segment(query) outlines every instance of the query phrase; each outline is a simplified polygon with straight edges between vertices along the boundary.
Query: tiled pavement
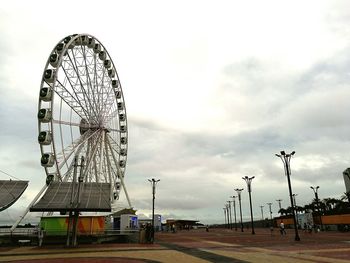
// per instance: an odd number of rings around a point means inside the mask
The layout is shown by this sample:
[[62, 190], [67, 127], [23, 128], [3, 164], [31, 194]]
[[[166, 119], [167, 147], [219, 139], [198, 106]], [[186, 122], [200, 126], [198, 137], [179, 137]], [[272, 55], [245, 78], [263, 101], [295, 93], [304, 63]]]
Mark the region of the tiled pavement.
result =
[[310, 262], [324, 262], [341, 263], [350, 262], [350, 233], [328, 232], [323, 232], [315, 234], [300, 233], [301, 241], [294, 241], [294, 232], [290, 229], [286, 236], [281, 236], [276, 233], [271, 236], [269, 230], [263, 229], [256, 229], [256, 234], [252, 235], [248, 230], [244, 232], [224, 229], [211, 229], [209, 233], [202, 230], [180, 231], [176, 233], [156, 233], [156, 244], [110, 244], [80, 245], [76, 248], [63, 248], [63, 246], [25, 247], [0, 248], [0, 262], [47, 262], [51, 263], [66, 262], [98, 263], [111, 262], [119, 263], [124, 262], [136, 263], [141, 262], [197, 263], [206, 262], [247, 262], [272, 263], [291, 262], [295, 263]]

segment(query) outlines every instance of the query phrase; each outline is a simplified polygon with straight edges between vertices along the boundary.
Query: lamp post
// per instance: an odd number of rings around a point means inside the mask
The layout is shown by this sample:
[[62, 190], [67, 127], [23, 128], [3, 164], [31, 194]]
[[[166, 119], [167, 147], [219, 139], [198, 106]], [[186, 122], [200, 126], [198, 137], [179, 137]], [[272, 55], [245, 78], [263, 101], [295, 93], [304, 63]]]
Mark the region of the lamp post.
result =
[[242, 192], [243, 188], [240, 189], [238, 188], [234, 190], [237, 192], [239, 201], [240, 214], [241, 224], [241, 232], [244, 232], [243, 227], [242, 215], [241, 202], [241, 190]]
[[294, 205], [295, 210], [297, 205], [296, 202], [296, 196], [299, 195], [294, 193], [292, 194]]
[[260, 208], [261, 208], [262, 220], [264, 220], [263, 209], [264, 206], [261, 205]]
[[229, 227], [232, 231], [232, 215], [231, 202], [233, 201], [230, 200], [228, 201], [227, 201], [229, 205], [229, 210], [230, 218], [229, 223]]
[[246, 181], [248, 190], [250, 206], [251, 221], [252, 233], [253, 234], [255, 234], [254, 228], [253, 215], [252, 209], [251, 192], [251, 183], [252, 181], [255, 177], [254, 176], [250, 177], [246, 176], [241, 178]]
[[269, 205], [270, 218], [271, 222], [271, 226], [273, 227], [273, 223], [272, 220], [273, 222], [272, 217], [272, 208], [271, 210], [272, 203], [267, 203], [267, 205]]
[[296, 197], [298, 194], [293, 193], [292, 195], [294, 204], [294, 210], [296, 215], [297, 225], [299, 221], [298, 218], [298, 212], [297, 208]]
[[152, 234], [151, 232], [152, 238], [151, 243], [154, 243], [154, 231], [155, 233], [154, 226], [155, 221], [154, 210], [155, 198], [155, 194], [156, 184], [161, 180], [159, 179], [157, 180], [153, 178], [152, 179], [148, 179], [148, 180], [152, 185], [152, 193], [153, 197], [152, 204]]
[[289, 154], [286, 154], [285, 151], [281, 151], [280, 154], [276, 154], [276, 156], [280, 158], [282, 161], [284, 165], [285, 175], [286, 173], [288, 183], [289, 193], [292, 210], [293, 219], [294, 223], [295, 233], [295, 241], [300, 241], [300, 237], [299, 237], [297, 224], [296, 220], [294, 207], [293, 202], [292, 194], [292, 190], [290, 178], [291, 171], [290, 170], [290, 161], [291, 157], [295, 154], [295, 151]]
[[224, 212], [224, 215], [225, 219], [224, 228], [226, 228], [226, 207], [223, 208]]
[[282, 207], [281, 206], [282, 199], [278, 199], [275, 201], [277, 201], [279, 205], [279, 209], [280, 211]]
[[313, 187], [314, 186], [310, 186], [310, 187], [313, 191], [315, 195], [315, 198], [316, 202], [319, 215], [320, 222], [321, 226], [322, 231], [323, 229], [322, 218], [321, 211], [319, 203], [318, 192], [319, 186]]
[[230, 220], [229, 209], [229, 205], [227, 204], [225, 204], [227, 215], [227, 228], [229, 229]]
[[236, 196], [229, 196], [233, 199], [232, 203], [233, 202], [234, 211], [235, 225], [235, 231], [237, 231], [237, 227], [236, 216], [236, 204], [235, 200]]

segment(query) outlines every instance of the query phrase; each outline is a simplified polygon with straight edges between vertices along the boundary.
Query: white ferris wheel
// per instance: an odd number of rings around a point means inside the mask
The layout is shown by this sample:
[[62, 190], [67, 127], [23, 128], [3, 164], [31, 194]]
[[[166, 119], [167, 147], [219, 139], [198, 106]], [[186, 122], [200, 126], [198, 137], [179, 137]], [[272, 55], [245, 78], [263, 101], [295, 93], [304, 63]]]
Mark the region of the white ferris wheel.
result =
[[75, 34], [66, 37], [58, 42], [50, 54], [44, 70], [40, 88], [38, 108], [38, 127], [39, 131], [38, 140], [41, 151], [41, 164], [44, 168], [47, 176], [46, 185], [53, 181], [64, 182], [72, 182], [74, 175], [73, 171], [76, 160], [83, 157], [85, 161], [82, 176], [84, 182], [110, 183], [110, 199], [112, 203], [119, 198], [119, 191], [123, 189], [130, 207], [131, 206], [124, 182], [125, 169], [127, 160], [128, 138], [127, 118], [124, 98], [120, 81], [115, 66], [109, 53], [100, 41], [88, 34]]
[[[41, 164], [44, 168], [46, 173], [46, 183], [11, 229], [13, 231], [44, 192], [47, 193], [50, 185], [73, 183], [71, 187], [76, 183], [75, 167], [80, 166], [79, 183], [109, 186], [100, 189], [100, 195], [91, 194], [88, 201], [93, 203], [93, 199], [104, 197], [104, 202], [110, 203], [111, 209], [119, 198], [120, 190], [124, 191], [129, 207], [132, 207], [124, 182], [124, 178], [127, 159], [128, 139], [127, 117], [124, 98], [120, 81], [114, 64], [108, 52], [101, 42], [93, 36], [88, 34], [72, 34], [60, 40], [51, 52], [45, 66], [40, 87], [38, 110], [38, 140], [41, 152]], [[45, 207], [43, 211], [60, 196], [53, 195], [51, 200], [44, 200]], [[100, 204], [102, 200], [94, 200], [94, 205]], [[67, 199], [68, 193], [66, 193], [63, 202]]]

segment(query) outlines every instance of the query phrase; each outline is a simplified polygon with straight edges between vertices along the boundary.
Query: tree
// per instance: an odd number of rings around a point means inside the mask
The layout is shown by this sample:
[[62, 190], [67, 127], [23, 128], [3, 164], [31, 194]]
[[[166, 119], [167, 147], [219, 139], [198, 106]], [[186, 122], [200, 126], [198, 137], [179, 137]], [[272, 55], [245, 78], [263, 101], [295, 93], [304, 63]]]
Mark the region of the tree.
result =
[[290, 205], [288, 208], [287, 206], [286, 212], [288, 215], [292, 215], [293, 213], [293, 209]]
[[298, 206], [297, 207], [296, 205], [295, 210], [300, 213], [305, 212], [304, 207]]
[[310, 211], [314, 212], [314, 206], [312, 203], [310, 204], [303, 205], [305, 206], [303, 208], [305, 212], [310, 212]]
[[288, 211], [286, 209], [282, 208], [277, 212], [280, 213], [283, 217], [283, 215], [287, 215], [288, 213]]
[[341, 198], [342, 201], [346, 200], [346, 198], [349, 203], [350, 201], [350, 191], [346, 192], [345, 192], [343, 196]]

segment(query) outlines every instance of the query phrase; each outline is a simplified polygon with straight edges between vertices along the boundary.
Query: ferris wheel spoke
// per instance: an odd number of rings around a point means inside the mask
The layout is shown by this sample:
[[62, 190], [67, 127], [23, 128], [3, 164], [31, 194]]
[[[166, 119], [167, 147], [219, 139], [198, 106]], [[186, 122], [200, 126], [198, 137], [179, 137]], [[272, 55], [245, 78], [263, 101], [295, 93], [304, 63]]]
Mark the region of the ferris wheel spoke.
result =
[[80, 80], [80, 75], [84, 72], [80, 73], [79, 71], [71, 58], [72, 55], [75, 59], [75, 54], [72, 50], [69, 52], [67, 52], [67, 54], [64, 58], [64, 60], [61, 67], [63, 70], [72, 90], [75, 96], [72, 96], [78, 103], [84, 111], [85, 115], [85, 119], [91, 119], [91, 111], [90, 113], [91, 107], [87, 102], [86, 95], [83, 90], [83, 86], [81, 81]]
[[[77, 63], [76, 57], [74, 55], [73, 57], [73, 61], [70, 55], [69, 54], [69, 53], [67, 54], [69, 59], [72, 64], [72, 67], [77, 77], [77, 84], [76, 86], [81, 89], [80, 91], [83, 95], [83, 96], [85, 103], [85, 104], [89, 110], [90, 117], [94, 117], [94, 121], [98, 121], [98, 118], [94, 107], [93, 106], [89, 97], [85, 90], [83, 80], [81, 79], [81, 75], [83, 75], [83, 71], [82, 74], [80, 74]], [[87, 72], [84, 73], [87, 74]]]
[[[101, 158], [100, 160], [101, 154], [101, 145], [100, 145], [103, 140], [102, 138], [99, 142], [100, 143], [97, 147], [96, 153], [93, 157], [93, 161], [92, 170], [93, 174], [91, 174], [91, 178], [93, 175], [95, 178], [94, 182], [100, 182], [104, 178], [100, 175], [102, 175], [100, 172], [102, 167], [101, 166]], [[102, 135], [103, 137], [103, 133], [102, 131]]]
[[[68, 90], [64, 84], [62, 84], [58, 79], [55, 86], [55, 93], [61, 97], [61, 99], [65, 101], [67, 105], [71, 107], [82, 119], [87, 117], [88, 113], [84, 106], [82, 105], [76, 92], [69, 80], [69, 82], [75, 95], [74, 97]], [[63, 71], [65, 72], [65, 70], [63, 67]]]
[[99, 133], [93, 138], [88, 142], [88, 149], [89, 149], [86, 153], [87, 159], [87, 163], [91, 163], [90, 167], [86, 167], [88, 168], [87, 176], [86, 174], [85, 180], [88, 181], [95, 181], [95, 176], [98, 172], [97, 168], [99, 163], [98, 159], [100, 154], [99, 155], [100, 142], [102, 137], [103, 131], [99, 129]]
[[96, 58], [96, 55], [94, 55], [93, 58], [94, 62], [93, 73], [93, 84], [95, 88], [97, 95], [97, 103], [99, 106], [99, 111], [100, 109], [100, 94], [98, 82], [98, 76], [97, 71], [98, 73], [97, 64], [98, 62]]
[[[112, 147], [110, 140], [109, 139], [107, 135], [106, 138], [106, 144], [107, 144], [111, 159], [113, 160], [113, 163], [111, 163], [112, 165], [110, 166], [115, 168], [116, 176], [117, 178], [121, 177], [120, 174], [121, 174], [120, 169], [118, 162], [118, 159], [117, 159]], [[112, 171], [113, 173], [113, 170]]]
[[[88, 59], [87, 55], [88, 51], [87, 51], [85, 46], [80, 46], [84, 61], [86, 76], [86, 82], [88, 91], [88, 95], [92, 97], [93, 104], [94, 106], [92, 107], [96, 110], [98, 109], [98, 105], [96, 101], [96, 94], [93, 90], [93, 82], [91, 81], [90, 74], [91, 69], [89, 69], [91, 66], [91, 61], [90, 63], [89, 59], [92, 60], [93, 62], [94, 56], [95, 55], [90, 56], [90, 58]], [[94, 62], [93, 64], [95, 64]]]
[[[90, 143], [92, 144], [91, 150], [89, 150], [86, 152], [87, 156], [86, 164], [85, 169], [84, 167], [83, 177], [86, 181], [88, 179], [87, 175], [89, 174], [89, 171], [91, 171], [91, 167], [90, 167], [93, 162], [92, 162], [96, 153], [99, 143], [100, 140], [102, 135], [102, 132], [99, 130], [98, 132], [97, 139]], [[91, 181], [91, 178], [90, 179]]]
[[[82, 125], [80, 123], [75, 123], [70, 121], [66, 121], [54, 119], [51, 121], [55, 124], [61, 124], [70, 126], [74, 126], [78, 127]], [[87, 128], [90, 126], [86, 125]], [[84, 125], [82, 123], [83, 127]]]
[[94, 73], [95, 74], [94, 76], [96, 83], [97, 93], [99, 101], [100, 109], [103, 107], [103, 101], [105, 82], [104, 84], [106, 77], [105, 70], [100, 60], [99, 60], [96, 55], [95, 60], [95, 65], [96, 65]]
[[[59, 170], [64, 166], [67, 161], [78, 147], [83, 146], [85, 145], [88, 140], [98, 133], [98, 131], [95, 131], [90, 134], [86, 133], [81, 137], [76, 140], [76, 141], [69, 145], [61, 152], [56, 155], [56, 158], [58, 165]], [[67, 158], [63, 158], [63, 151], [67, 153], [66, 154]]]
[[[61, 140], [60, 139], [61, 143], [61, 148], [63, 149], [62, 152], [63, 158], [66, 160], [66, 155], [64, 149], [64, 144], [63, 135], [62, 126], [61, 124], [59, 125]], [[62, 116], [62, 104], [63, 100], [60, 101], [60, 106], [59, 117], [61, 120]], [[66, 162], [67, 168], [67, 169], [69, 168], [67, 162]]]
[[60, 170], [62, 169], [64, 165], [66, 165], [69, 159], [75, 151], [76, 150], [77, 150], [82, 143], [80, 141], [81, 139], [79, 138], [74, 142], [63, 149], [56, 155], [56, 159], [58, 164], [58, 169]]
[[[111, 188], [112, 189], [113, 189], [115, 184], [114, 185], [115, 180], [113, 176], [113, 180], [111, 174], [111, 164], [109, 155], [108, 150], [108, 146], [106, 140], [107, 140], [107, 136], [105, 136], [104, 141], [104, 150], [106, 158], [105, 159], [107, 169], [108, 177], [109, 181], [113, 184]], [[105, 177], [106, 179], [106, 174]]]
[[117, 109], [115, 110], [110, 114], [107, 113], [105, 114], [105, 118], [103, 120], [104, 123], [108, 123], [113, 119], [117, 117], [119, 113], [119, 112]]
[[[103, 151], [104, 147], [103, 147], [105, 139], [105, 131], [102, 132], [102, 137], [100, 141], [99, 150], [99, 170], [97, 171], [99, 175], [102, 175], [103, 173], [103, 158], [104, 160]], [[96, 180], [97, 182], [97, 179]]]
[[109, 144], [113, 145], [114, 147], [113, 146], [114, 151], [117, 151], [117, 149], [120, 150], [121, 148], [120, 144], [118, 144], [108, 133], [107, 135]]
[[87, 124], [83, 123], [79, 123], [68, 121], [59, 120], [55, 119], [52, 119], [52, 122], [55, 124], [71, 126], [74, 126], [87, 129], [97, 129], [100, 127], [97, 125], [93, 125], [86, 123]]
[[[109, 83], [108, 78], [106, 75], [106, 70], [105, 70], [103, 65], [101, 65], [98, 63], [96, 63], [94, 73], [95, 87], [97, 91], [96, 93], [98, 97], [97, 101], [98, 103], [98, 113], [100, 117], [104, 117], [104, 110], [106, 107], [104, 98], [109, 95], [105, 92], [105, 89], [108, 89], [110, 86], [110, 81]], [[100, 68], [99, 70], [97, 67], [98, 65]], [[96, 56], [95, 59], [96, 61]]]
[[73, 172], [74, 166], [74, 161], [73, 161], [76, 157], [78, 159], [80, 154], [82, 150], [84, 145], [82, 143], [74, 152], [73, 150], [74, 155], [72, 160], [70, 163], [69, 167], [66, 172], [62, 177], [62, 181], [65, 182], [69, 180], [69, 179], [73, 179], [73, 176], [71, 176]]
[[[107, 97], [103, 104], [104, 106], [101, 116], [105, 116], [103, 120], [105, 123], [106, 121], [106, 117], [110, 116], [109, 115], [109, 113], [112, 109], [114, 105], [115, 107], [115, 102], [113, 96], [115, 94], [110, 95], [108, 95], [112, 93], [108, 92], [107, 95]], [[114, 110], [112, 113], [112, 116], [114, 112], [118, 113], [119, 110]], [[113, 91], [113, 88], [109, 89]]]
[[104, 157], [102, 160], [103, 164], [103, 170], [101, 176], [103, 176], [104, 179], [107, 183], [108, 179], [109, 172], [108, 161], [108, 156], [105, 150], [105, 145], [103, 149]]

